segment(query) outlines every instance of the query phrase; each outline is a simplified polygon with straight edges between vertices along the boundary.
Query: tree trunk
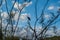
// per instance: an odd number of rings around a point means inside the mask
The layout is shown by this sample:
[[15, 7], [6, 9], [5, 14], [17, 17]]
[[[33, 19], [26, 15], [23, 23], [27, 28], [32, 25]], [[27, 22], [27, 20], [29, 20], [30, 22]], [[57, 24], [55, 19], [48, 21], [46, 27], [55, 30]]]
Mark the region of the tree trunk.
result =
[[2, 29], [0, 27], [0, 40], [4, 40], [3, 39]]

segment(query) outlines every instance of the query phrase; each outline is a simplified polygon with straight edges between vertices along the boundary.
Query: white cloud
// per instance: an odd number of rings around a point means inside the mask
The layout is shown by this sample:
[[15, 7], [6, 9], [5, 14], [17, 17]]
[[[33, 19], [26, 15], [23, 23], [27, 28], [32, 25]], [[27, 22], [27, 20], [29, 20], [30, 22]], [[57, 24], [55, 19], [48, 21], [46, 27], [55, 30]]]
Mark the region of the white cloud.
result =
[[19, 12], [17, 10], [16, 13], [14, 17], [14, 20], [17, 21], [19, 14]]
[[57, 35], [52, 31], [54, 30], [48, 30], [46, 33], [47, 37], [51, 37]]
[[54, 8], [54, 6], [50, 6], [49, 5], [48, 10], [53, 10]]
[[[31, 17], [30, 16], [30, 14], [24, 13], [20, 15], [19, 19], [22, 21], [26, 21], [27, 20], [27, 16]], [[3, 12], [2, 11], [1, 16], [3, 19], [4, 20], [9, 18], [8, 14], [6, 13], [8, 12]], [[14, 14], [15, 14], [14, 18], [12, 19], [16, 21], [17, 21], [19, 14], [18, 10], [17, 12], [16, 10], [16, 15], [15, 13], [15, 11], [11, 12]]]
[[21, 10], [21, 4], [17, 4], [19, 3], [17, 1], [14, 6], [14, 8], [19, 9], [18, 6], [19, 6]]
[[[19, 32], [19, 36], [22, 37], [26, 37], [28, 35], [28, 38], [31, 38], [32, 36], [32, 31], [31, 33], [30, 29], [26, 28], [26, 29], [27, 30], [23, 29]], [[27, 33], [28, 33], [29, 34], [27, 34]]]
[[20, 19], [23, 20], [27, 20], [27, 16], [31, 16], [29, 14], [25, 13], [26, 14], [21, 14]]
[[[32, 36], [31, 36], [33, 32], [29, 30], [31, 30], [26, 28], [26, 30], [25, 29], [21, 29], [19, 33], [16, 32], [16, 34], [15, 34], [17, 36], [17, 35], [21, 37], [25, 37], [26, 35], [28, 35], [28, 38], [31, 38]], [[46, 37], [52, 37], [56, 35], [56, 36], [59, 36], [60, 35], [60, 30], [57, 30], [57, 32], [56, 32], [57, 34], [56, 34], [53, 32], [53, 29], [47, 31], [46, 34], [45, 33]], [[36, 28], [37, 31], [37, 34], [39, 34], [43, 28], [39, 26]], [[26, 31], [26, 30], [28, 30]], [[28, 33], [28, 34], [27, 34]], [[19, 35], [18, 34], [19, 34]]]
[[21, 35], [22, 34], [26, 33], [26, 30], [23, 29], [19, 34]]
[[27, 6], [25, 7], [27, 7], [32, 4], [32, 0], [31, 2], [26, 2], [23, 4]]
[[[30, 14], [24, 13], [25, 14], [21, 14], [19, 18], [21, 22], [22, 21], [26, 21], [27, 20], [27, 16], [31, 17], [30, 16]], [[17, 21], [19, 14], [19, 12], [17, 11], [14, 17], [14, 20]]]
[[45, 13], [44, 18], [48, 18], [47, 19], [51, 16], [47, 14], [46, 14]]
[[60, 30], [57, 30], [56, 34], [57, 32], [57, 34], [55, 35], [60, 36]]
[[7, 12], [2, 12], [1, 15], [1, 17], [7, 19], [8, 17], [8, 16]]
[[[18, 3], [17, 1], [14, 6], [14, 8], [19, 9], [21, 9], [26, 6], [27, 7], [31, 4], [33, 3], [31, 2], [25, 2], [22, 4]], [[18, 6], [19, 4], [19, 8]], [[14, 1], [13, 0], [13, 2], [14, 2]]]

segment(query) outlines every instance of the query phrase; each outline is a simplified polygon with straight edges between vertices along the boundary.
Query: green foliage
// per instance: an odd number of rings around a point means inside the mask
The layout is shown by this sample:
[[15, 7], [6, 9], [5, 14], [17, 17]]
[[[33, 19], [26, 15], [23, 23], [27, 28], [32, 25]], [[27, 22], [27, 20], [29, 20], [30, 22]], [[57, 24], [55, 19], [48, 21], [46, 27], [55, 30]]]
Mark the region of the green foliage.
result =
[[[14, 40], [19, 40], [19, 37], [13, 37], [13, 39]], [[10, 37], [6, 37], [6, 40], [11, 40], [12, 38]]]
[[43, 40], [60, 40], [60, 36], [55, 36], [53, 37], [46, 38]]

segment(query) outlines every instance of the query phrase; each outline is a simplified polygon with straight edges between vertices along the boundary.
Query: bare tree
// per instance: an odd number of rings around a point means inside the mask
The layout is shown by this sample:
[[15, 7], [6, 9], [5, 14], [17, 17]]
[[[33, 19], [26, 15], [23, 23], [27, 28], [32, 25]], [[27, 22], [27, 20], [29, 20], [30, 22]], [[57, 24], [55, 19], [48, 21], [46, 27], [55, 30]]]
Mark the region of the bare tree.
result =
[[[56, 19], [60, 16], [60, 9], [59, 8], [57, 12], [56, 15], [53, 12], [49, 12], [51, 17], [49, 18], [49, 20], [47, 20], [44, 17], [46, 7], [48, 5], [48, 3], [50, 0], [46, 0], [46, 3], [43, 8], [42, 11], [39, 17], [38, 17], [38, 10], [37, 10], [38, 2], [39, 0], [35, 0], [35, 7], [34, 8], [35, 8], [35, 11], [34, 13], [36, 20], [34, 20], [35, 22], [34, 22], [34, 28], [33, 29], [31, 24], [30, 21], [31, 21], [31, 18], [28, 15], [27, 18], [28, 20], [27, 20], [27, 24], [29, 25], [27, 26], [30, 30], [34, 32], [32, 33], [33, 36], [32, 36], [32, 40], [33, 40], [34, 37], [34, 40], [37, 40], [40, 39], [40, 40], [43, 40], [43, 37], [51, 25], [53, 25], [54, 23], [57, 23], [57, 21], [55, 22]], [[7, 19], [3, 19], [6, 20], [6, 22], [7, 23], [4, 30], [4, 35], [2, 31], [2, 17], [1, 16], [2, 13], [0, 12], [0, 20], [1, 22], [0, 22], [0, 38], [1, 40], [6, 40], [6, 37], [7, 37], [7, 32], [8, 32], [8, 34], [10, 34], [10, 38], [11, 38], [11, 40], [14, 40], [14, 35], [17, 32], [16, 30], [18, 26], [18, 25], [22, 11], [26, 7], [26, 5], [28, 5], [29, 2], [31, 2], [32, 0], [23, 0], [23, 2], [21, 6], [20, 5], [17, 5], [18, 6], [18, 12], [20, 13], [19, 14], [14, 28], [14, 23], [15, 23], [14, 21], [14, 17], [16, 15], [16, 10], [15, 10], [15, 13], [13, 13], [13, 10], [14, 10], [14, 6], [17, 1], [19, 3], [20, 0], [14, 0], [14, 2], [11, 8], [11, 10], [9, 12], [8, 3], [7, 0], [5, 0], [6, 11], [7, 11], [8, 18]], [[41, 32], [40, 31], [38, 35], [36, 30], [36, 27], [37, 27], [37, 23], [42, 26], [43, 29], [42, 30]], [[0, 1], [0, 9], [2, 4], [3, 0]], [[10, 24], [10, 29], [7, 28], [9, 27]], [[28, 35], [28, 31], [26, 30]], [[2, 38], [4, 36], [4, 39]], [[27, 35], [27, 37], [29, 36]], [[54, 30], [56, 30], [54, 29]], [[28, 40], [27, 38], [26, 38]], [[11, 1], [12, 1], [12, 0]], [[46, 21], [45, 20], [46, 20]], [[8, 30], [7, 29], [8, 29]], [[19, 31], [18, 31], [19, 32]]]

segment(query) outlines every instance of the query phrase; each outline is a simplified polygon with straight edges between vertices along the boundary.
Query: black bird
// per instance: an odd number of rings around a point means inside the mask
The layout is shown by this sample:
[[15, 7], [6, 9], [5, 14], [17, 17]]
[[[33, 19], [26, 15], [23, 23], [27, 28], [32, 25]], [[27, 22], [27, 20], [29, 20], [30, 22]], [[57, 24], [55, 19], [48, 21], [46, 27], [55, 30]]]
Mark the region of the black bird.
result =
[[27, 16], [28, 20], [31, 20], [30, 17]]

